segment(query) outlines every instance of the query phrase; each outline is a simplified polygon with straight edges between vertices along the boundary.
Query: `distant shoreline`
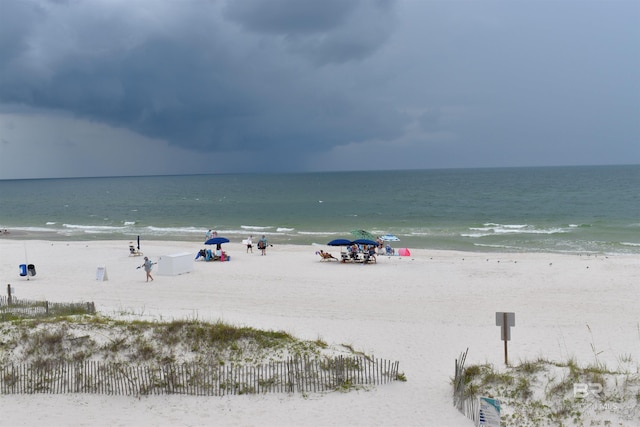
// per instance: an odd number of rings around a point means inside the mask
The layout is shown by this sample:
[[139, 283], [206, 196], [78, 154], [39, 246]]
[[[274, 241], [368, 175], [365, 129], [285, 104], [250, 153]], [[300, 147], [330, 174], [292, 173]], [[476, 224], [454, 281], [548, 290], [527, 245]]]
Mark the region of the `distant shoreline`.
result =
[[[549, 255], [554, 256], [619, 257], [636, 256], [636, 254], [628, 253], [597, 253], [582, 251], [568, 252], [544, 250], [508, 250], [504, 248], [476, 247], [472, 250], [457, 248], [415, 247], [397, 242], [392, 246], [396, 249], [407, 247], [414, 253], [441, 253], [448, 254], [457, 253], [482, 256], [511, 255], [517, 256], [522, 255]], [[20, 230], [6, 234], [0, 234], [0, 241], [39, 241], [77, 243], [105, 243], [122, 242], [124, 248], [132, 242], [137, 245], [137, 236], [132, 236], [128, 238], [120, 238], [104, 236], [66, 236], [53, 232], [36, 231], [32, 232]], [[165, 236], [157, 236], [147, 237], [141, 236], [140, 244], [142, 248], [149, 245], [165, 244], [189, 245], [193, 244], [195, 248], [206, 248], [204, 241], [199, 239], [177, 238], [172, 239]], [[322, 242], [299, 243], [288, 241], [282, 242], [270, 238], [269, 243], [280, 248], [290, 247], [295, 248], [311, 248], [326, 247], [331, 252], [340, 252], [341, 247], [335, 246], [329, 246]], [[225, 246], [234, 247], [239, 246], [244, 249], [244, 238], [234, 236]]]
[[30, 233], [23, 231], [13, 231], [6, 229], [9, 231], [5, 232], [0, 232], [0, 238], [10, 238], [8, 239], [14, 238], [29, 237]]

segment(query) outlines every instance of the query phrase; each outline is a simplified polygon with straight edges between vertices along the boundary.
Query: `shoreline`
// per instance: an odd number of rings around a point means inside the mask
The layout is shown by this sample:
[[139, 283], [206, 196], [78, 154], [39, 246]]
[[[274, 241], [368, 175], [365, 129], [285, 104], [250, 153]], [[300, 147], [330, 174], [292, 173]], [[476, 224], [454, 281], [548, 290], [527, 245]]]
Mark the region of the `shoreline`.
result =
[[[485, 244], [471, 243], [462, 246], [458, 245], [454, 247], [420, 247], [412, 246], [408, 241], [391, 242], [395, 249], [406, 247], [411, 250], [457, 252], [475, 254], [486, 254], [494, 256], [501, 254], [548, 254], [574, 256], [640, 256], [640, 244], [622, 243], [624, 251], [610, 251], [568, 250], [548, 248], [544, 249], [528, 248], [510, 248], [499, 245], [494, 246]], [[136, 242], [138, 235], [124, 237], [118, 236], [107, 238], [103, 235], [78, 235], [70, 236], [61, 234], [57, 231], [27, 231], [14, 229], [6, 233], [0, 233], [0, 242], [9, 240], [24, 241], [79, 242], [93, 243], [108, 242]], [[187, 236], [179, 236], [174, 239], [169, 236], [141, 236], [142, 244], [173, 243], [177, 244], [186, 243], [204, 247], [204, 238], [187, 238]], [[284, 238], [264, 233], [272, 244], [280, 246], [307, 247], [328, 247], [326, 244], [309, 239], [305, 240]], [[234, 234], [225, 235], [231, 240], [231, 244], [240, 244], [252, 233], [245, 233], [240, 235]], [[253, 233], [254, 241], [262, 233]], [[327, 241], [337, 237], [326, 237]], [[343, 236], [348, 239], [354, 236]]]

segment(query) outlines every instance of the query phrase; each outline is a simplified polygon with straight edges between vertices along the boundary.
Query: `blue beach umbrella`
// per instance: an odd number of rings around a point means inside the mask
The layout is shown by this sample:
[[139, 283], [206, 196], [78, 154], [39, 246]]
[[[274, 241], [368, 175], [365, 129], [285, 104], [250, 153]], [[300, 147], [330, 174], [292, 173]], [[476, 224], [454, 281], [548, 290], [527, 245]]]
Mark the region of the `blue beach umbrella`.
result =
[[349, 240], [345, 239], [335, 239], [327, 243], [328, 246], [348, 246], [352, 244], [353, 243]]
[[222, 237], [213, 237], [215, 238], [208, 239], [208, 240], [204, 242], [204, 244], [209, 245], [216, 245], [229, 242], [229, 239]]

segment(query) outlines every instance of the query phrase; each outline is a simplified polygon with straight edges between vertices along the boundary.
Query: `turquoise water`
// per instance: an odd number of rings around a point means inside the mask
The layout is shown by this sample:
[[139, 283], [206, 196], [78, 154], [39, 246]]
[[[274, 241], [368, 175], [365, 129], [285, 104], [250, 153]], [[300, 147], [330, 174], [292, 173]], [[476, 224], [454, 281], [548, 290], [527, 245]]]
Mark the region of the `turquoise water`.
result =
[[15, 238], [75, 239], [90, 240], [117, 239], [177, 239], [200, 242], [209, 228], [235, 242], [252, 235], [266, 234], [272, 243], [304, 244], [323, 243], [338, 237], [350, 237], [350, 230], [364, 229], [376, 234], [392, 233], [400, 237], [397, 247], [448, 249], [471, 251], [530, 251], [584, 253], [640, 253], [640, 166], [600, 166], [596, 167], [561, 167], [312, 173], [290, 174], [248, 174], [25, 180], [0, 180], [0, 228], [9, 230]]

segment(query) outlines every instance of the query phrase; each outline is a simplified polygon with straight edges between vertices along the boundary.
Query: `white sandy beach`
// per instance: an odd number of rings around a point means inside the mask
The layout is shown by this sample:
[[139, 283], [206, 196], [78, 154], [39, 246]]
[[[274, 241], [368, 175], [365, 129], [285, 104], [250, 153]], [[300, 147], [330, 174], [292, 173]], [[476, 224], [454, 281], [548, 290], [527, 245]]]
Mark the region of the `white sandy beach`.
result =
[[[219, 425], [246, 426], [470, 426], [474, 424], [452, 407], [452, 380], [455, 359], [468, 347], [467, 364], [490, 363], [497, 367], [504, 366], [503, 346], [495, 319], [496, 311], [515, 312], [516, 323], [509, 346], [509, 360], [514, 363], [541, 357], [562, 362], [574, 357], [579, 363], [593, 363], [595, 357], [612, 369], [618, 369], [622, 357], [640, 366], [640, 264], [637, 256], [602, 256], [539, 254], [495, 254], [413, 250], [410, 257], [379, 256], [377, 264], [368, 265], [321, 262], [315, 251], [322, 248], [336, 254], [340, 250], [323, 246], [275, 246], [267, 249], [267, 256], [247, 253], [239, 241], [223, 245], [232, 258], [230, 262], [194, 262], [192, 272], [176, 276], [154, 275], [155, 280], [146, 284], [141, 257], [129, 257], [127, 241], [78, 242], [14, 240], [0, 237], [0, 275], [4, 293], [10, 283], [19, 298], [66, 302], [93, 301], [98, 311], [105, 316], [164, 320], [181, 319], [220, 320], [237, 325], [285, 331], [301, 339], [321, 339], [330, 344], [346, 344], [375, 357], [399, 361], [407, 380], [380, 386], [370, 391], [301, 395], [277, 394], [221, 397], [155, 396], [139, 398], [92, 395], [2, 395], [3, 410], [1, 426], [51, 425], [56, 426], [196, 426]], [[173, 253], [196, 252], [203, 246], [196, 243], [148, 241], [140, 249], [153, 260]], [[34, 263], [37, 274], [29, 280], [19, 276], [19, 264]], [[612, 412], [603, 416], [615, 425], [638, 425], [640, 419], [625, 421]], [[96, 281], [96, 268], [105, 264], [109, 280]]]

